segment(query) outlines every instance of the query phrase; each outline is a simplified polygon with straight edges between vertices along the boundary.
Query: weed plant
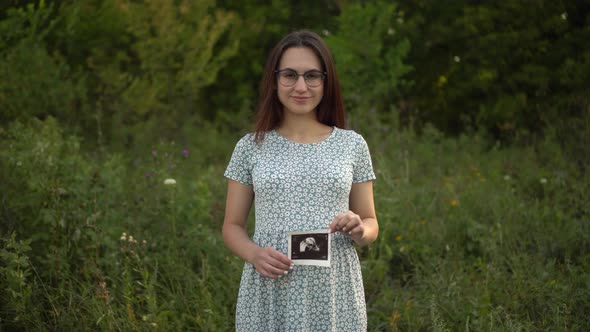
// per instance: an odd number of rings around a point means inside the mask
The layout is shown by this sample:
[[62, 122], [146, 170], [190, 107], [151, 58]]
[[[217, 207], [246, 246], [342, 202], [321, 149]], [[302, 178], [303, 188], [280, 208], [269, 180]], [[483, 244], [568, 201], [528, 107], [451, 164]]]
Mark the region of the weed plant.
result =
[[[141, 148], [133, 155], [84, 150], [78, 139], [64, 134], [52, 118], [42, 121], [16, 122], [0, 131], [1, 228], [0, 267], [0, 331], [231, 331], [242, 263], [224, 247], [221, 235], [226, 182], [222, 175], [234, 145], [241, 133], [224, 133], [209, 125], [199, 129], [199, 137], [186, 144], [167, 142]], [[527, 147], [503, 147], [476, 133], [449, 139], [430, 127], [419, 134], [369, 121], [365, 127], [357, 127], [370, 144], [377, 176], [375, 196], [380, 226], [379, 239], [368, 248], [360, 248], [369, 318], [370, 331], [590, 331], [590, 233], [587, 226], [590, 213], [590, 175], [568, 160], [552, 137]]]

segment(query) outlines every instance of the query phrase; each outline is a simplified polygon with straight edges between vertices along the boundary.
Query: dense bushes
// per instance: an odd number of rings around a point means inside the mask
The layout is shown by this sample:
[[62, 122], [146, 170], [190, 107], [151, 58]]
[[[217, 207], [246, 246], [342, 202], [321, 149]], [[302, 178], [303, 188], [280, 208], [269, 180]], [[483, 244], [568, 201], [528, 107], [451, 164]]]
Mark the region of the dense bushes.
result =
[[546, 125], [554, 125], [570, 118], [578, 118], [590, 112], [588, 95], [590, 66], [590, 49], [582, 42], [590, 37], [590, 6], [585, 1], [561, 2], [550, 1], [489, 3], [469, 1], [460, 1], [451, 3], [403, 1], [398, 1], [403, 21], [399, 33], [409, 39], [412, 47], [406, 62], [415, 69], [411, 76], [415, 84], [406, 96], [407, 111], [422, 122], [427, 121], [448, 132], [458, 133], [470, 127], [484, 128], [498, 137], [509, 139], [529, 133], [539, 133]]
[[[161, 144], [145, 150], [145, 158], [131, 160], [125, 156], [82, 151], [76, 138], [64, 135], [54, 119], [50, 118], [43, 122], [36, 120], [26, 125], [16, 122], [1, 136], [0, 175], [4, 188], [1, 208], [3, 245], [1, 251], [0, 278], [2, 282], [1, 325], [15, 329], [52, 330], [72, 330], [84, 325], [87, 329], [122, 330], [145, 329], [154, 324], [165, 330], [199, 329], [224, 330], [232, 323], [228, 321], [238, 281], [236, 274], [226, 274], [220, 267], [238, 270], [238, 260], [228, 256], [218, 235], [222, 216], [223, 184], [219, 179], [218, 168], [199, 160], [198, 153], [189, 146]], [[175, 184], [164, 185], [166, 179], [175, 179]]]

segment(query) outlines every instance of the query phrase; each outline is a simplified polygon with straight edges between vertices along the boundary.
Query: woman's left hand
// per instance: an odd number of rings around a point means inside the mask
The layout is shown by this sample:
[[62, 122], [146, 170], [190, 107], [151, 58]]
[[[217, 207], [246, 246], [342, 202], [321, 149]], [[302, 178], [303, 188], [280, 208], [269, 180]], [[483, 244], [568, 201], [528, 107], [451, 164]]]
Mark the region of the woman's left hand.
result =
[[358, 242], [362, 239], [365, 232], [365, 228], [362, 220], [359, 215], [349, 210], [343, 213], [338, 214], [333, 220], [329, 226], [330, 232], [335, 232], [339, 231], [350, 236], [354, 240]]

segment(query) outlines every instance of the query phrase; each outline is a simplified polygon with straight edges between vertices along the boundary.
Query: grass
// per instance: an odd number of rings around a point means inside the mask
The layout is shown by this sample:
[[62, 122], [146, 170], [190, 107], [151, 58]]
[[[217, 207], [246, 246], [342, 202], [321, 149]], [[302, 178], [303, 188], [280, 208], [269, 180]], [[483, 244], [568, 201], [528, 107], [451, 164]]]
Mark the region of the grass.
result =
[[[77, 138], [64, 135], [53, 120], [22, 125], [14, 124], [0, 132], [0, 178], [5, 187], [0, 205], [2, 224], [2, 246], [0, 250], [0, 330], [47, 331], [59, 330], [150, 331], [231, 331], [238, 286], [243, 263], [226, 249], [220, 236], [226, 183], [222, 175], [233, 146], [241, 134], [223, 134], [206, 127], [207, 139], [195, 139], [193, 145], [163, 143], [142, 149], [134, 156], [83, 151]], [[500, 146], [476, 134], [447, 139], [431, 127], [419, 136], [404, 130], [363, 130], [372, 152], [376, 173], [375, 196], [380, 226], [380, 239], [369, 248], [360, 248], [369, 318], [369, 331], [590, 331], [590, 233], [588, 229], [590, 176], [569, 162], [556, 141], [548, 139], [529, 146]], [[164, 185], [167, 178], [175, 179], [176, 185]]]

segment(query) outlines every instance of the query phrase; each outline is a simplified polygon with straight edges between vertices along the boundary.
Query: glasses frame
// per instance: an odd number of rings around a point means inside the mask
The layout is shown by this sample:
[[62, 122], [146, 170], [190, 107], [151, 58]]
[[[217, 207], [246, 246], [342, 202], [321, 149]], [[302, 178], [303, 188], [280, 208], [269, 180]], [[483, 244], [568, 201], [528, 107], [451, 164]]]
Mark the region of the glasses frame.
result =
[[[280, 85], [287, 87], [291, 87], [297, 84], [298, 81], [300, 76], [303, 76], [305, 84], [309, 87], [315, 88], [321, 86], [325, 80], [327, 75], [327, 72], [314, 69], [309, 70], [301, 74], [296, 71], [292, 69], [286, 68], [288, 69], [276, 70], [274, 72], [277, 77], [277, 80]], [[292, 85], [288, 85], [281, 83], [280, 77], [279, 75], [283, 72], [291, 72], [297, 74], [297, 78]], [[321, 83], [315, 86], [309, 85], [309, 84], [305, 77], [306, 73], [307, 74], [311, 72], [316, 72], [321, 74]]]

